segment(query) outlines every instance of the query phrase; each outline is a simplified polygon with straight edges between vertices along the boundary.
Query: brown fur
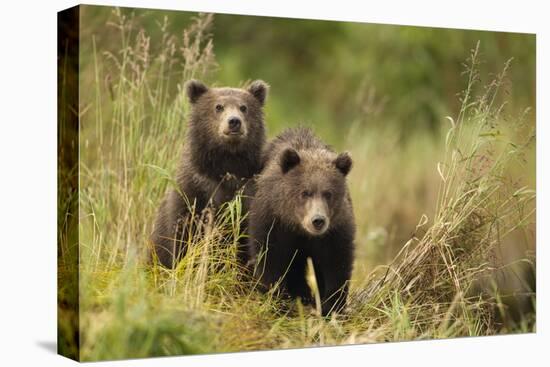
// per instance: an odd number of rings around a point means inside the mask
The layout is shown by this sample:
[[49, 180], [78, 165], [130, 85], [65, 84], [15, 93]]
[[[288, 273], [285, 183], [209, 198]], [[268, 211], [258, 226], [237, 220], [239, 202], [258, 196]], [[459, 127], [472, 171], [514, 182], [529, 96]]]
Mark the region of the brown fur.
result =
[[[353, 260], [355, 226], [352, 206], [345, 179], [351, 167], [351, 159], [347, 153], [337, 154], [328, 146], [320, 141], [309, 129], [288, 129], [266, 147], [263, 157], [267, 165], [257, 181], [257, 192], [251, 205], [249, 229], [250, 233], [249, 250], [251, 259], [255, 260], [255, 273], [265, 290], [271, 287], [282, 278], [281, 287], [283, 293], [311, 302], [311, 294], [305, 280], [306, 258], [311, 257], [314, 264], [321, 297], [323, 314], [341, 310], [345, 306]], [[316, 216], [309, 212], [314, 205], [326, 224], [316, 232], [314, 227], [306, 225]]]
[[[209, 88], [199, 81], [190, 81], [185, 85], [191, 108], [181, 161], [177, 174], [177, 189], [169, 191], [161, 204], [151, 238], [158, 259], [165, 267], [174, 267], [185, 254], [190, 214], [193, 209], [197, 216], [207, 207], [215, 210], [222, 204], [233, 199], [239, 190], [244, 189], [250, 195], [251, 185], [246, 185], [251, 178], [261, 170], [261, 152], [265, 142], [265, 131], [263, 109], [269, 87], [263, 81], [255, 81], [247, 89], [227, 88]], [[231, 128], [229, 123], [231, 119], [238, 119], [240, 123], [237, 135], [230, 135]], [[245, 260], [241, 252], [241, 261]]]

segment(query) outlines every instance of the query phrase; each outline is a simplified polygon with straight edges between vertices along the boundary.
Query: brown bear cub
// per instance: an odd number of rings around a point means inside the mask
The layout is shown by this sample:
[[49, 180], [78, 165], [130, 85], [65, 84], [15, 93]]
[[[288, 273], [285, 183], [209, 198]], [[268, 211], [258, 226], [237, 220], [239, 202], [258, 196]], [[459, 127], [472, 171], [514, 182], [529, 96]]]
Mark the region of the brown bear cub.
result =
[[264, 291], [278, 283], [283, 295], [301, 298], [304, 303], [313, 303], [312, 293], [306, 281], [307, 257], [311, 258], [314, 267], [322, 308], [323, 315], [341, 311], [346, 303], [353, 262], [355, 226], [352, 205], [345, 178], [351, 169], [352, 161], [347, 153], [337, 154], [320, 140], [308, 128], [287, 129], [267, 146], [264, 153], [266, 164], [264, 170], [257, 180], [257, 191], [250, 208], [248, 249], [250, 258], [250, 266], [254, 266], [254, 273]]
[[[173, 268], [186, 253], [186, 243], [191, 213], [199, 215], [207, 207], [216, 210], [220, 205], [233, 199], [238, 191], [252, 185], [245, 186], [250, 179], [262, 169], [261, 155], [265, 142], [265, 132], [263, 108], [267, 96], [268, 86], [265, 82], [259, 80], [254, 82], [246, 89], [228, 88], [209, 88], [201, 82], [193, 80], [186, 83], [186, 91], [191, 107], [191, 111], [181, 161], [177, 173], [177, 188], [168, 192], [159, 209], [151, 238], [158, 260], [166, 267]], [[239, 251], [240, 261], [244, 261], [246, 251]]]

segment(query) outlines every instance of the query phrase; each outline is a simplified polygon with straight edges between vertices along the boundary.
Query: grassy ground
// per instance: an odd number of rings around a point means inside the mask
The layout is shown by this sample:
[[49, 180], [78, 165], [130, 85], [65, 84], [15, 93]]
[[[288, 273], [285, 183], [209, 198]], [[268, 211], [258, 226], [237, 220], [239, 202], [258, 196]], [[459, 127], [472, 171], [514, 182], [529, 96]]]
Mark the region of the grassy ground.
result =
[[[357, 253], [347, 313], [323, 320], [314, 309], [282, 301], [270, 294], [258, 294], [253, 283], [243, 280], [235, 260], [234, 245], [242, 218], [238, 199], [221, 209], [205, 236], [196, 236], [192, 250], [174, 271], [142, 262], [157, 207], [167, 187], [174, 185], [175, 168], [179, 160], [188, 106], [180, 86], [191, 77], [201, 78], [215, 66], [213, 40], [207, 34], [213, 20], [209, 15], [197, 18], [180, 38], [166, 34], [154, 43], [144, 31], [130, 27], [130, 19], [115, 13], [112, 34], [122, 40], [117, 50], [98, 50], [95, 38], [83, 39], [85, 49], [92, 50], [93, 67], [87, 69], [80, 87], [84, 99], [81, 110], [79, 225], [80, 235], [80, 339], [73, 338], [68, 326], [63, 348], [76, 348], [79, 342], [81, 359], [91, 360], [377, 342], [535, 331], [534, 281], [523, 275], [534, 270], [534, 133], [521, 117], [508, 117], [503, 107], [495, 102], [505, 76], [504, 71], [483, 87], [479, 85], [477, 47], [469, 57], [460, 115], [448, 119], [448, 128], [440, 138], [420, 133], [404, 145], [391, 128], [367, 128], [361, 116], [345, 127], [343, 149], [351, 151], [355, 163], [349, 181], [357, 222]], [[70, 279], [70, 269], [62, 266], [67, 260], [61, 251], [59, 278]]]

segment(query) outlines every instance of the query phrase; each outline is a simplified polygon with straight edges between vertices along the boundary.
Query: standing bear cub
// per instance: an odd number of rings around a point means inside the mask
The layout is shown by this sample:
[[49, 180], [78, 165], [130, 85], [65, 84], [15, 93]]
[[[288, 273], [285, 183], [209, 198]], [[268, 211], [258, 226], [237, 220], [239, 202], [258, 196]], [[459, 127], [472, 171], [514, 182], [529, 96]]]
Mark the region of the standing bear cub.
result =
[[264, 291], [278, 283], [283, 294], [292, 297], [299, 297], [306, 303], [312, 303], [312, 293], [306, 281], [306, 266], [308, 257], [312, 258], [321, 302], [323, 315], [341, 311], [346, 302], [353, 263], [355, 226], [352, 205], [345, 178], [351, 169], [352, 161], [347, 153], [337, 154], [328, 146], [321, 142], [308, 128], [286, 130], [267, 146], [264, 153], [266, 165], [257, 182], [257, 191], [250, 208], [249, 223], [250, 238], [248, 244], [249, 255], [254, 266], [254, 273]]
[[[261, 155], [265, 140], [265, 130], [263, 112], [263, 107], [267, 97], [268, 85], [260, 80], [254, 81], [247, 89], [227, 88], [210, 88], [198, 81], [192, 80], [186, 83], [186, 92], [191, 108], [181, 161], [177, 173], [177, 188], [168, 192], [160, 206], [151, 238], [157, 258], [166, 267], [173, 268], [186, 253], [188, 233], [192, 224], [191, 212], [197, 213], [197, 218], [206, 207], [216, 210], [223, 203], [232, 200], [237, 192], [245, 187], [248, 181], [261, 170]], [[240, 257], [243, 262], [244, 256], [241, 250]]]

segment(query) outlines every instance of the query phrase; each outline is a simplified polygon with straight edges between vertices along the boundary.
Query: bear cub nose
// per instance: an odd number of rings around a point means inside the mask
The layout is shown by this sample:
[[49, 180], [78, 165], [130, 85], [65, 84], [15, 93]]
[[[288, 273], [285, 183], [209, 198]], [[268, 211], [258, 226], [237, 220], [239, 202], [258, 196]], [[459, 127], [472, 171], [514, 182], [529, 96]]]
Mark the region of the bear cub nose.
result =
[[322, 229], [325, 224], [325, 219], [324, 217], [320, 215], [317, 215], [313, 217], [312, 222], [313, 226], [318, 230]]
[[240, 118], [236, 117], [231, 117], [228, 122], [228, 126], [230, 131], [233, 132], [237, 132], [239, 131], [241, 126], [241, 122]]

